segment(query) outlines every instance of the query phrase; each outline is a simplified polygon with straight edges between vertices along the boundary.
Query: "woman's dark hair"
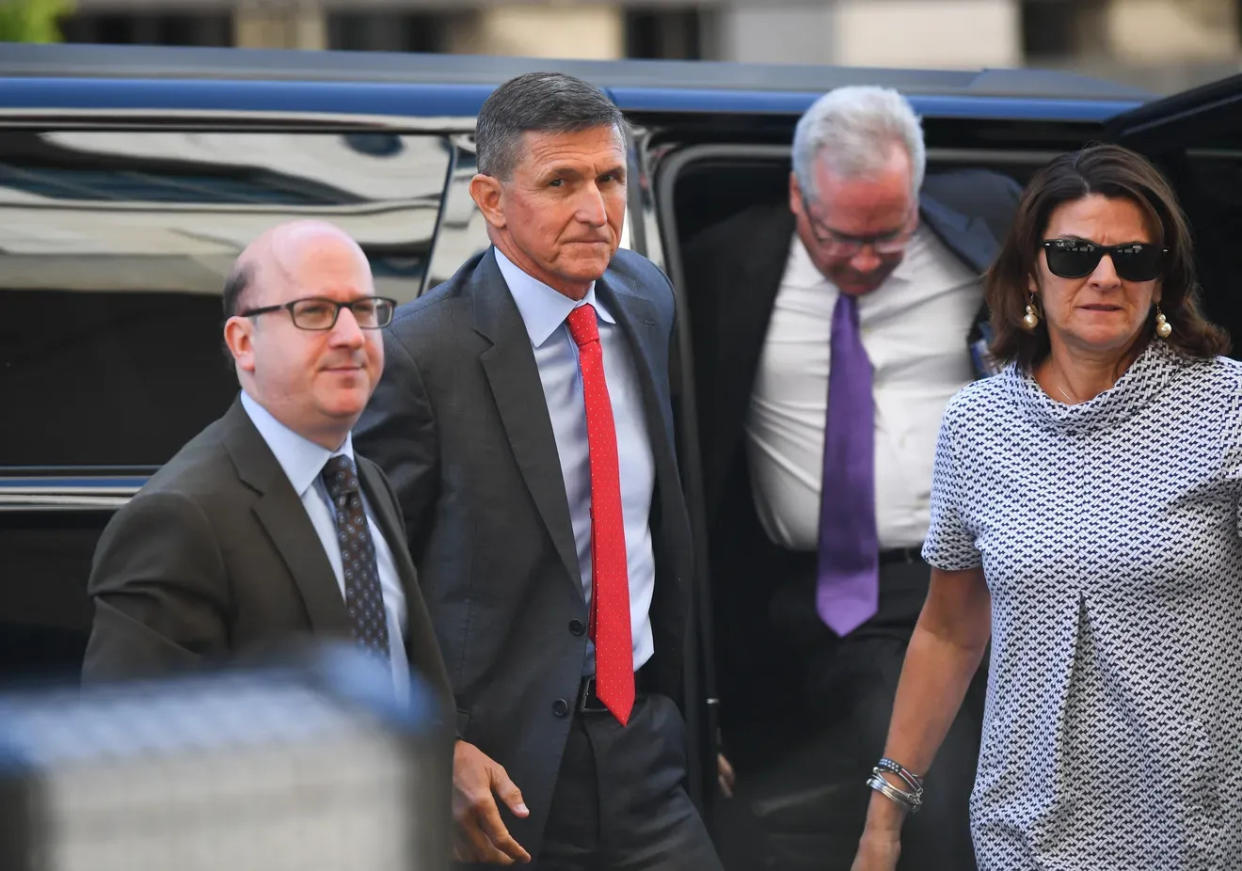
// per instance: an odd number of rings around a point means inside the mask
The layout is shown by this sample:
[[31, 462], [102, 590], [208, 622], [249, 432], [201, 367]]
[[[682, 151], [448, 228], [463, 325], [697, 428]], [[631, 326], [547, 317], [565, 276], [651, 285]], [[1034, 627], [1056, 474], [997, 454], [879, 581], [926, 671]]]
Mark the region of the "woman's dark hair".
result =
[[[1028, 370], [1049, 354], [1049, 337], [1044, 321], [1030, 332], [1022, 328], [1030, 280], [1038, 274], [1039, 251], [1052, 213], [1058, 206], [1093, 194], [1130, 200], [1143, 211], [1160, 244], [1168, 250], [1162, 269], [1160, 306], [1174, 330], [1165, 341], [1187, 356], [1205, 358], [1228, 352], [1229, 338], [1223, 330], [1207, 321], [1198, 309], [1199, 286], [1195, 275], [1192, 245], [1188, 224], [1167, 181], [1145, 158], [1121, 146], [1095, 145], [1055, 158], [1032, 178], [1021, 197], [1011, 228], [997, 258], [985, 277], [985, 297], [990, 310], [993, 335], [989, 353], [1001, 364], [1016, 360], [1020, 366]], [[1144, 348], [1154, 334], [1154, 315], [1149, 318], [1139, 342]]]

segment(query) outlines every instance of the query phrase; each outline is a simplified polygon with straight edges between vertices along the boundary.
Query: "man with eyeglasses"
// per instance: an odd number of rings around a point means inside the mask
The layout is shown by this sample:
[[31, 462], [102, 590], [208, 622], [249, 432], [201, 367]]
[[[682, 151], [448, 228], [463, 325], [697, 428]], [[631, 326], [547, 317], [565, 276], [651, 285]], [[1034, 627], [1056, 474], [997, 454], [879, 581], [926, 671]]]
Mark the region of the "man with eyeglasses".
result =
[[[982, 365], [981, 280], [1016, 206], [1018, 188], [1007, 178], [978, 170], [924, 177], [925, 151], [919, 119], [899, 93], [876, 87], [842, 87], [821, 97], [797, 124], [788, 190], [701, 231], [686, 248], [685, 271], [695, 343], [696, 380], [727, 751], [738, 766], [738, 788], [755, 802], [784, 810], [765, 814], [758, 840], [787, 868], [847, 868], [862, 825], [868, 795], [863, 783], [880, 754], [904, 652], [931, 575], [919, 552], [928, 524], [932, 458], [941, 415], [948, 398], [976, 374], [971, 351]], [[908, 828], [906, 868], [972, 868], [967, 811], [982, 709], [968, 703], [927, 782], [927, 806]], [[804, 819], [821, 820], [819, 840], [805, 832]]]
[[89, 680], [144, 676], [221, 663], [311, 637], [353, 641], [391, 672], [396, 698], [408, 698], [411, 672], [420, 673], [447, 697], [447, 677], [406, 547], [400, 511], [391, 487], [377, 466], [354, 454], [350, 433], [378, 382], [384, 361], [380, 332], [391, 320], [395, 301], [374, 295], [369, 263], [359, 245], [330, 223], [305, 220], [280, 225], [259, 236], [239, 257], [224, 289], [224, 341], [242, 391], [227, 412], [183, 447], [111, 520], [98, 543], [88, 587], [96, 609], [82, 675]]

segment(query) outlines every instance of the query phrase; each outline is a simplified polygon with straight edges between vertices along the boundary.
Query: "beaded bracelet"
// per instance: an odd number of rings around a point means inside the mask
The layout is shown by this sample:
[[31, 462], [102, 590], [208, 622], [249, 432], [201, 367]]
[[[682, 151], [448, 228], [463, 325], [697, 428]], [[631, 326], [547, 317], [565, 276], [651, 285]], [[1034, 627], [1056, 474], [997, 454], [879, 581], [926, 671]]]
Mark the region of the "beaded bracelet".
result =
[[883, 757], [878, 762], [875, 769], [877, 773], [882, 770], [895, 774], [909, 786], [912, 791], [921, 793], [923, 789], [923, 778], [911, 772], [899, 763], [887, 757]]
[[922, 800], [921, 791], [915, 792], [906, 792], [891, 785], [881, 774], [882, 770], [877, 767], [866, 781], [868, 786], [906, 809], [909, 813], [914, 814], [921, 808]]

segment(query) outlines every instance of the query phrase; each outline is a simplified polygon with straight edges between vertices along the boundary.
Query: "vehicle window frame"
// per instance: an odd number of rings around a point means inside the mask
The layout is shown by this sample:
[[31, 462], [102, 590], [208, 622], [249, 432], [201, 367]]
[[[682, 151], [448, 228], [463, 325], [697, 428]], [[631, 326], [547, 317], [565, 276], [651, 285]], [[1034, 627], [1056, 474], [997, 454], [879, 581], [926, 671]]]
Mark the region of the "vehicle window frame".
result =
[[[473, 129], [475, 119], [451, 118], [424, 119], [400, 116], [361, 116], [231, 111], [226, 112], [74, 111], [21, 110], [0, 110], [0, 132], [62, 133], [83, 131], [110, 134], [208, 133], [218, 135], [286, 134], [292, 136], [340, 136], [356, 133], [439, 139], [446, 145], [445, 175], [442, 180], [427, 242], [426, 261], [410, 299], [425, 292], [439, 241], [448, 184], [454, 166], [450, 138], [466, 127]], [[160, 463], [107, 465], [99, 457], [68, 465], [0, 463], [0, 512], [33, 508], [92, 511], [122, 505], [158, 467]], [[315, 213], [316, 207], [278, 205], [272, 211]]]

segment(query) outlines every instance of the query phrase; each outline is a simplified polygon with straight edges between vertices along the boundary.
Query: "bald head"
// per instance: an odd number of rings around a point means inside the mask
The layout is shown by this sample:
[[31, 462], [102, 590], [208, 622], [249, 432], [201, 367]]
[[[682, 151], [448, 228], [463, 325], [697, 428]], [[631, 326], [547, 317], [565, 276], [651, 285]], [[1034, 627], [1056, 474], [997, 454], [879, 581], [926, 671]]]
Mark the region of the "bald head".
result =
[[264, 290], [276, 284], [287, 284], [309, 256], [328, 253], [353, 257], [366, 271], [370, 280], [369, 264], [360, 246], [340, 228], [326, 221], [309, 219], [288, 222], [271, 227], [246, 246], [235, 261], [225, 286], [223, 297], [224, 315], [226, 319], [245, 309], [269, 304]]
[[[225, 291], [225, 340], [243, 390], [293, 431], [333, 451], [342, 443], [365, 406], [383, 369], [383, 350], [372, 307], [364, 329], [349, 304], [375, 296], [368, 260], [356, 242], [334, 225], [322, 221], [302, 220], [276, 226], [256, 238], [238, 257]], [[335, 323], [325, 326], [305, 320], [305, 313], [316, 310], [325, 314], [324, 324], [335, 314]], [[300, 322], [295, 322], [288, 304], [299, 301]]]

